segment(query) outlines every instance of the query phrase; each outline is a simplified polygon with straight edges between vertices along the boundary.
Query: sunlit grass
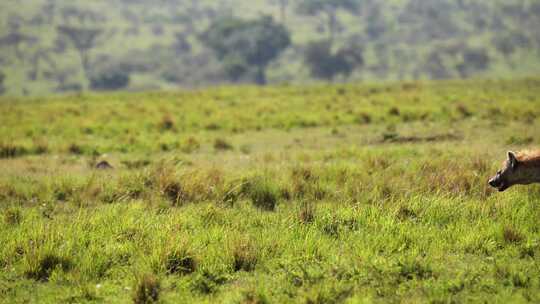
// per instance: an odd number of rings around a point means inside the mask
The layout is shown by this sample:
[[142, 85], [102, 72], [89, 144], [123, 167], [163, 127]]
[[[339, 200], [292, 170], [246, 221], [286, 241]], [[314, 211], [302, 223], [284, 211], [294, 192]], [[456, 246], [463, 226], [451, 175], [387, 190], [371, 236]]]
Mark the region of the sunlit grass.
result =
[[[115, 302], [234, 302], [253, 303], [276, 302], [320, 303], [363, 302], [484, 302], [540, 302], [540, 285], [537, 259], [540, 252], [538, 186], [517, 187], [501, 194], [489, 188], [487, 180], [504, 158], [506, 150], [538, 146], [540, 140], [538, 79], [515, 81], [434, 82], [380, 86], [337, 85], [333, 86], [260, 88], [223, 88], [197, 92], [95, 95], [29, 100], [2, 100], [0, 111], [3, 119], [0, 169], [0, 303]], [[107, 160], [115, 169], [100, 170], [95, 167], [99, 160]]]

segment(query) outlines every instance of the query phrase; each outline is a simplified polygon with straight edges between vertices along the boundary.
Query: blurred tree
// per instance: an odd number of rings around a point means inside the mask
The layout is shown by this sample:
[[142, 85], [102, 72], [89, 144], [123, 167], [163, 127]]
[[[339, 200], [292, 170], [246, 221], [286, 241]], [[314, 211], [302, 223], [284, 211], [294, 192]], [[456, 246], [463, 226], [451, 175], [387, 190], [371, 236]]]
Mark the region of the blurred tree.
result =
[[7, 18], [7, 28], [9, 31], [10, 32], [18, 32], [22, 29], [21, 28], [25, 23], [25, 19], [21, 16], [17, 14], [10, 14]]
[[400, 28], [402, 35], [401, 39], [411, 43], [429, 43], [435, 40], [446, 40], [454, 38], [464, 34], [464, 31], [458, 26], [459, 16], [464, 13], [457, 8], [457, 1], [447, 0], [430, 1], [420, 0], [409, 0], [400, 13], [398, 19], [401, 23], [407, 25]]
[[41, 11], [41, 13], [45, 16], [47, 24], [52, 24], [54, 21], [55, 14], [57, 3], [56, 5], [56, 0], [49, 0], [42, 6]]
[[90, 80], [91, 84], [91, 88], [94, 90], [118, 90], [127, 87], [129, 83], [130, 79], [129, 74], [120, 70], [112, 70], [110, 71], [106, 71], [102, 72], [97, 75], [93, 76]]
[[328, 40], [321, 40], [323, 41], [312, 42], [306, 47], [304, 60], [310, 70], [311, 75], [314, 77], [327, 80], [332, 80], [338, 75], [342, 75], [348, 77], [357, 66], [363, 65], [362, 49], [354, 47], [345, 47], [333, 52], [332, 47], [332, 42]]
[[169, 83], [180, 84], [183, 86], [196, 87], [209, 84], [215, 84], [221, 82], [231, 76], [226, 75], [221, 64], [211, 50], [202, 50], [201, 52], [193, 53], [189, 53], [173, 54], [174, 58], [173, 63], [168, 65], [160, 76]]
[[489, 66], [490, 58], [486, 49], [482, 48], [467, 48], [462, 52], [463, 62], [457, 65], [456, 67], [461, 77], [465, 78], [473, 75], [477, 73], [485, 71]]
[[82, 90], [82, 86], [78, 83], [74, 83], [73, 80], [75, 78], [77, 71], [75, 68], [57, 68], [50, 75], [58, 84], [55, 90], [57, 92], [64, 92], [73, 91], [78, 92]]
[[521, 48], [526, 48], [531, 46], [530, 39], [522, 33], [517, 31], [511, 31], [507, 33], [502, 33], [493, 37], [491, 41], [495, 48], [506, 57], [510, 56], [516, 49]]
[[425, 61], [422, 67], [423, 71], [432, 79], [444, 79], [449, 78], [452, 76], [450, 72], [447, 68], [444, 63], [443, 52], [435, 50], [430, 53], [425, 59]]
[[165, 30], [162, 24], [154, 24], [151, 28], [152, 32], [154, 36], [162, 36], [164, 34]]
[[192, 51], [192, 46], [188, 40], [188, 38], [186, 34], [182, 32], [178, 32], [176, 33], [175, 34], [175, 42], [172, 46], [176, 53], [176, 54], [189, 53]]
[[273, 5], [277, 5], [279, 8], [280, 22], [284, 24], [286, 23], [287, 15], [287, 9], [291, 1], [292, 0], [269, 0], [269, 3]]
[[374, 3], [374, 4], [370, 6], [369, 13], [367, 17], [366, 30], [365, 28], [366, 33], [371, 40], [375, 40], [381, 38], [382, 35], [387, 31], [388, 25], [380, 5]]
[[90, 80], [90, 66], [89, 51], [97, 45], [97, 41], [99, 37], [103, 32], [101, 29], [95, 28], [78, 27], [68, 26], [58, 26], [58, 32], [69, 40], [70, 40], [73, 45], [79, 54], [84, 73], [87, 79]]
[[513, 37], [498, 35], [493, 37], [491, 42], [499, 52], [503, 54], [503, 56], [508, 57], [515, 51], [516, 47], [511, 38]]
[[41, 62], [46, 62], [50, 68], [55, 69], [56, 69], [56, 64], [52, 59], [50, 55], [50, 50], [43, 48], [39, 48], [33, 55], [30, 60], [31, 64], [31, 68], [28, 74], [28, 78], [32, 81], [36, 81], [37, 80], [41, 70]]
[[222, 62], [224, 69], [233, 81], [238, 81], [241, 77], [252, 74], [257, 84], [266, 84], [266, 68], [270, 62], [274, 59], [286, 48], [291, 44], [290, 35], [287, 29], [282, 25], [276, 23], [272, 17], [265, 16], [257, 20], [245, 20], [233, 18], [222, 19], [212, 24], [209, 28], [201, 37], [202, 42], [211, 49]]
[[337, 15], [338, 10], [341, 9], [351, 11], [355, 11], [359, 8], [357, 0], [301, 0], [298, 5], [297, 8], [298, 13], [301, 14], [311, 16], [322, 16], [325, 20], [326, 25], [327, 23], [327, 28], [329, 35], [329, 39], [332, 43], [339, 28], [339, 21]]
[[0, 48], [5, 47], [12, 47], [14, 51], [15, 55], [19, 60], [23, 60], [25, 56], [24, 57], [23, 49], [27, 48], [36, 44], [39, 40], [38, 38], [30, 36], [20, 33], [18, 29], [16, 29], [5, 36], [0, 38]]
[[5, 88], [4, 84], [5, 76], [3, 72], [1, 70], [0, 72], [0, 95], [3, 95], [4, 94], [6, 89]]

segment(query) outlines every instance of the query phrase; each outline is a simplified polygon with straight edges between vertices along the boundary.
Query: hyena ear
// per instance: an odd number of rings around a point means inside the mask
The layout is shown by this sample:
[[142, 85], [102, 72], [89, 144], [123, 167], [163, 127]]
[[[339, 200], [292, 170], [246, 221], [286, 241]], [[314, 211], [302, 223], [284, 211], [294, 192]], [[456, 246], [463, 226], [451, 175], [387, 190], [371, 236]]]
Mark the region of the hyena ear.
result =
[[512, 169], [515, 169], [517, 167], [518, 163], [517, 157], [516, 156], [514, 152], [510, 151], [508, 153], [508, 160], [510, 165]]

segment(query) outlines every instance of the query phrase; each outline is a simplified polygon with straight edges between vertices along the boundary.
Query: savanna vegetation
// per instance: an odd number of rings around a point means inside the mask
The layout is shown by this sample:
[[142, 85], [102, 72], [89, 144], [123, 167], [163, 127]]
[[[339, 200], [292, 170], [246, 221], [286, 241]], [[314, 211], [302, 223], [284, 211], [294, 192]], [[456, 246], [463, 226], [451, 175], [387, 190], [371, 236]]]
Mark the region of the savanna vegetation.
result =
[[511, 78], [537, 75], [540, 68], [540, 3], [536, 0], [387, 0], [108, 0], [23, 0], [0, 2], [0, 94], [37, 96], [45, 94], [94, 90], [129, 90], [140, 91], [186, 87], [191, 88], [223, 83], [296, 84], [328, 80], [336, 82], [356, 81], [436, 79], [483, 77], [500, 77]]
[[486, 182], [504, 159], [506, 150], [540, 145], [540, 78], [526, 78], [517, 80], [411, 82], [376, 85], [365, 84], [261, 87], [242, 86], [178, 92], [83, 94], [61, 97], [0, 99], [0, 300], [4, 303], [223, 303], [373, 303], [418, 302], [449, 303], [472, 302], [540, 302], [540, 203], [539, 186], [516, 187], [500, 194], [489, 188]]

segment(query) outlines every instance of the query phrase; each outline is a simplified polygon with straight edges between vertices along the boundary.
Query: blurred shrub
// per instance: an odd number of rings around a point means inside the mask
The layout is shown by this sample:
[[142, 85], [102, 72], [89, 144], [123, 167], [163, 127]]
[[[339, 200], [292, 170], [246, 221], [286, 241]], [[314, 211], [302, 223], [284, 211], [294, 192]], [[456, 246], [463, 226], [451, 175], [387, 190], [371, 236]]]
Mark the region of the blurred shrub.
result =
[[25, 155], [29, 152], [28, 151], [24, 146], [16, 145], [9, 143], [0, 142], [0, 159], [5, 158], [13, 158]]
[[330, 80], [340, 74], [347, 77], [351, 74], [355, 67], [363, 64], [362, 50], [351, 47], [344, 47], [335, 51], [332, 50], [332, 41], [326, 40], [309, 43], [305, 50], [304, 59], [305, 64], [309, 67], [311, 75], [314, 77], [322, 79]]
[[162, 58], [170, 58], [174, 62], [169, 62], [160, 75], [162, 79], [168, 82], [190, 86], [197, 86], [203, 84], [208, 84], [221, 82], [227, 79], [227, 76], [220, 63], [209, 50], [203, 50], [197, 53], [186, 52], [176, 55], [174, 51]]
[[83, 89], [81, 85], [77, 83], [68, 83], [64, 84], [60, 84], [56, 89], [57, 92], [79, 92]]
[[129, 85], [130, 78], [129, 74], [123, 71], [117, 70], [113, 70], [115, 71], [104, 72], [92, 77], [90, 81], [91, 83], [91, 88], [95, 90], [116, 90], [124, 88]]
[[466, 48], [462, 53], [463, 59], [463, 63], [458, 65], [457, 68], [458, 71], [462, 77], [468, 77], [476, 73], [484, 71], [489, 68], [490, 58], [488, 54], [486, 49], [482, 48]]
[[0, 95], [4, 94], [5, 90], [4, 82], [5, 78], [5, 74], [4, 73], [0, 71]]

